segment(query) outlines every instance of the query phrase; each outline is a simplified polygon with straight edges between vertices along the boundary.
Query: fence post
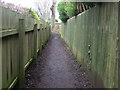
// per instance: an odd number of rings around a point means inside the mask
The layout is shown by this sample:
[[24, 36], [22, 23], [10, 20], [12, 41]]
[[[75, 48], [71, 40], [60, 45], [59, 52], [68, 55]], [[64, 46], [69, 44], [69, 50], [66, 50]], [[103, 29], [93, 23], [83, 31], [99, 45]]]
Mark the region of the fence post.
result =
[[43, 42], [42, 43], [44, 47], [45, 36], [44, 33], [45, 27], [44, 29], [44, 24], [43, 22], [42, 28], [42, 32], [43, 36], [42, 34], [43, 40]]
[[[1, 37], [0, 40], [0, 90], [2, 90], [2, 39]], [[2, 8], [0, 6], [0, 30], [1, 32], [2, 30], [2, 19], [1, 21], [2, 17]], [[0, 38], [2, 35], [2, 33], [0, 32]]]
[[19, 77], [18, 86], [20, 88], [24, 88], [25, 86], [25, 72], [24, 67], [25, 53], [25, 24], [24, 19], [19, 19], [19, 30], [18, 28], [19, 36], [19, 70], [18, 77], [19, 75], [18, 79]]
[[34, 27], [34, 58], [36, 61], [37, 55], [37, 24], [35, 24]]
[[51, 35], [51, 30], [52, 32], [51, 28], [51, 25], [49, 25], [49, 39]]
[[[0, 38], [0, 90], [2, 90], [2, 69], [3, 71], [2, 66], [2, 38]], [[0, 34], [1, 36], [1, 32]]]
[[44, 45], [44, 25], [42, 23], [42, 30], [41, 28], [42, 33], [41, 31], [42, 36], [41, 34], [42, 38], [42, 48]]
[[42, 24], [40, 24], [40, 54], [42, 51]]
[[[0, 90], [2, 89], [2, 38], [0, 38]], [[1, 36], [1, 32], [0, 34]]]
[[44, 24], [44, 46], [46, 43], [46, 24]]
[[46, 33], [47, 35], [47, 42], [48, 40], [48, 23], [46, 27], [47, 29]]
[[[118, 50], [117, 54], [118, 52], [117, 56], [118, 55], [117, 59], [118, 57], [118, 65], [117, 63], [118, 69], [118, 88], [120, 88], [120, 71], [119, 73], [120, 67], [120, 17], [118, 16], [118, 22], [119, 20], [118, 25], [118, 41], [117, 39], [118, 45], [117, 44]], [[118, 7], [118, 14], [119, 16], [120, 14], [120, 2], [119, 0]]]

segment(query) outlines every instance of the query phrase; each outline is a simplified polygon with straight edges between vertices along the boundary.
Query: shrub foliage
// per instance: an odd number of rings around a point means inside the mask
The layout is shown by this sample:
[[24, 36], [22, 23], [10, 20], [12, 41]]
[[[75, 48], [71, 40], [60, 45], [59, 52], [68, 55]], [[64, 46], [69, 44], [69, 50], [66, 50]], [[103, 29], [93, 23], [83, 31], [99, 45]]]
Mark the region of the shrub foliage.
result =
[[64, 0], [60, 2], [59, 3], [57, 7], [57, 9], [59, 13], [59, 19], [63, 21], [61, 22], [66, 22], [67, 20], [68, 19], [72, 17], [77, 15], [78, 14], [83, 12], [84, 11], [89, 9], [90, 8], [94, 7], [96, 3], [90, 2], [64, 2]]
[[36, 12], [30, 8], [29, 11], [31, 13], [32, 17], [38, 20], [40, 20], [40, 18]]

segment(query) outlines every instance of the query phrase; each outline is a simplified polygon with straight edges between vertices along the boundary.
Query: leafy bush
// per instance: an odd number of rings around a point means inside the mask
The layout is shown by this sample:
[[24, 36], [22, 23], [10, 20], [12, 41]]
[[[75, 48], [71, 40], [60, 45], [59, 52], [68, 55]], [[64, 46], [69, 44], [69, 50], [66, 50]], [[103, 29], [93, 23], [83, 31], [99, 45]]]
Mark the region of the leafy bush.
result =
[[65, 10], [67, 11], [67, 15], [70, 17], [77, 15], [77, 4], [74, 2], [67, 2], [66, 5]]
[[30, 8], [29, 11], [31, 13], [32, 17], [38, 20], [40, 20], [40, 18], [37, 13]]
[[60, 17], [59, 15], [59, 19], [63, 21], [64, 22], [66, 22], [69, 17], [67, 14], [67, 11], [65, 10], [66, 6], [66, 3], [64, 2], [60, 2], [57, 7], [57, 9], [59, 13]]
[[[59, 13], [60, 17], [59, 15], [59, 19], [63, 21], [64, 22], [68, 21], [66, 20], [72, 17], [73, 16], [75, 16], [80, 13], [83, 12], [88, 9], [93, 7], [97, 4], [99, 3], [93, 2], [69, 2], [70, 0], [67, 0], [68, 2], [62, 2], [64, 1], [66, 0], [64, 0], [60, 2], [57, 7], [57, 9]], [[81, 6], [81, 7], [79, 6], [80, 4]], [[82, 11], [81, 9], [82, 8]]]
[[55, 18], [55, 22], [58, 22], [57, 18], [56, 20]]
[[57, 9], [59, 13], [60, 17], [59, 15], [59, 19], [63, 21], [64, 22], [68, 21], [66, 20], [73, 16], [77, 15], [77, 4], [74, 2], [60, 2], [57, 7]]
[[50, 20], [49, 19], [45, 21], [48, 22], [46, 23], [50, 24]]

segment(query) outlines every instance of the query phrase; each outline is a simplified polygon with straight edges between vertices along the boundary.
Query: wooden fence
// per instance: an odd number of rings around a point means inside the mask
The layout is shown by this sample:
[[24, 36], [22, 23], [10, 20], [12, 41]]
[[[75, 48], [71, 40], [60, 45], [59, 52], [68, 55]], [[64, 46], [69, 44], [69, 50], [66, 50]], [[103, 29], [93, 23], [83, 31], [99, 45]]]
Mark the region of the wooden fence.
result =
[[119, 87], [120, 89], [120, 85], [118, 83], [118, 78], [119, 80], [118, 73], [119, 73], [118, 70], [119, 50], [119, 38], [120, 40], [118, 32], [118, 9], [120, 9], [119, 4], [118, 6], [119, 3], [115, 2], [117, 3], [102, 3], [94, 8], [91, 9], [84, 12], [79, 15], [68, 20], [66, 24], [62, 23], [61, 29], [61, 33], [62, 37], [68, 45], [69, 47], [77, 58], [87, 69], [89, 75], [91, 79], [96, 86], [97, 87], [118, 88]]
[[12, 88], [17, 82], [19, 88], [23, 88], [24, 86], [25, 71], [26, 69], [33, 60], [36, 60], [37, 54], [37, 53], [42, 51], [42, 47], [45, 45], [48, 40], [50, 36], [51, 31], [50, 29], [50, 25], [49, 25], [45, 22], [42, 20], [39, 21], [34, 19], [31, 17], [25, 16], [10, 10], [9, 9], [0, 7], [0, 21], [2, 18], [2, 23], [0, 23], [1, 28], [0, 33], [0, 55], [2, 55], [2, 58], [0, 58], [0, 89], [3, 88]]

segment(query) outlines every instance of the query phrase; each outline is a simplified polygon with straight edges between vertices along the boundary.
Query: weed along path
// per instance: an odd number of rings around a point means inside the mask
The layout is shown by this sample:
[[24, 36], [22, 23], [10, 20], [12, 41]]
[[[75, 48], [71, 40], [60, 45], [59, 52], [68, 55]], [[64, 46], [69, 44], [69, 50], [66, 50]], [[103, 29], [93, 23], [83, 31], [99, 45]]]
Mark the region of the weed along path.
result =
[[37, 60], [37, 65], [31, 65], [28, 69], [26, 73], [26, 78], [25, 82], [26, 84], [26, 88], [92, 88], [93, 86], [88, 79], [86, 73], [85, 73], [83, 68], [81, 67], [80, 66], [73, 55], [72, 54], [67, 48], [66, 44], [64, 42], [60, 37], [58, 34], [52, 33], [51, 39], [50, 39], [48, 43], [44, 49], [42, 53], [43, 54], [39, 56]]

